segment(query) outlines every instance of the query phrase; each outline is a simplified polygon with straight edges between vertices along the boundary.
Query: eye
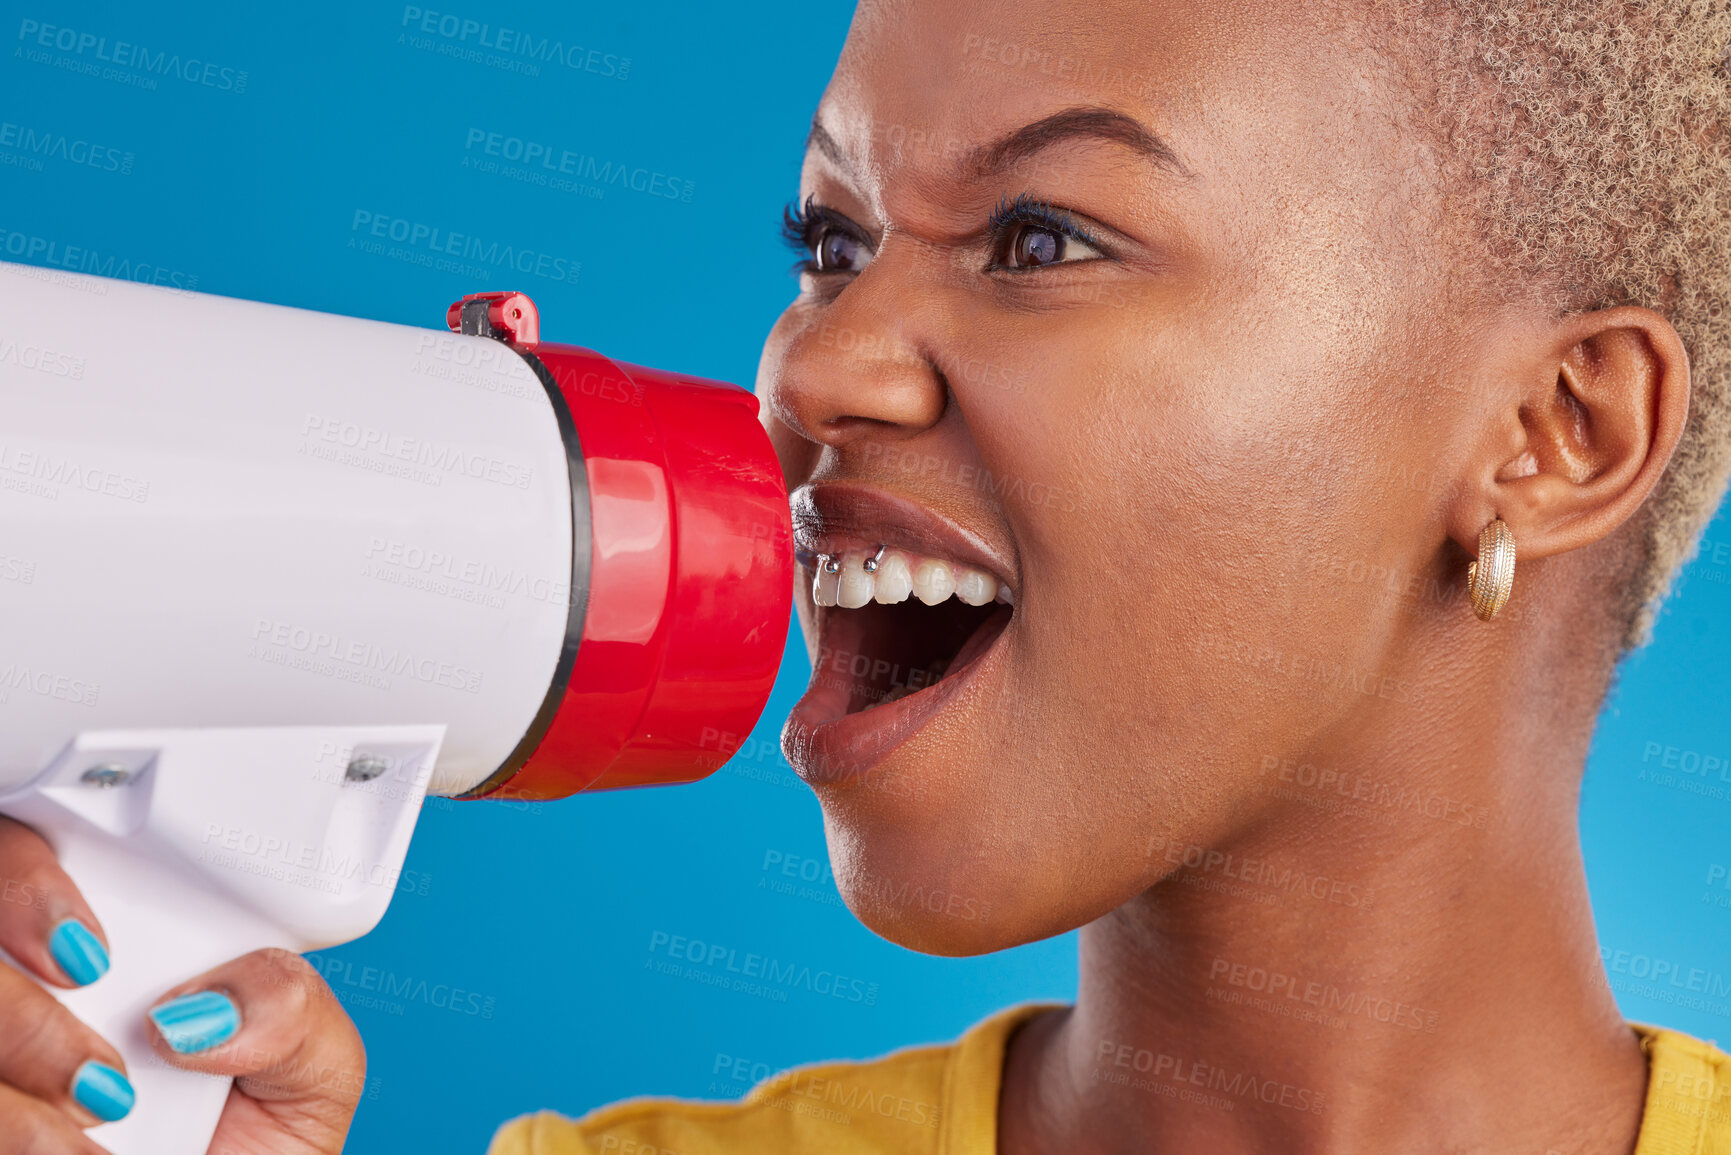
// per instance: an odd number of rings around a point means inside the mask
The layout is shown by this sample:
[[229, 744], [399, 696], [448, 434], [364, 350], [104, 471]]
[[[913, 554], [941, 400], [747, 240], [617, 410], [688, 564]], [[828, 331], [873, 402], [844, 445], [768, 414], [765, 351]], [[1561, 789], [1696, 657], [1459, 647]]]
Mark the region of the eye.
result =
[[993, 238], [993, 267], [1008, 270], [1027, 270], [1068, 263], [1073, 264], [1105, 257], [1088, 232], [1071, 214], [1024, 194], [1013, 201], [1002, 202], [992, 215], [988, 228]]
[[872, 255], [868, 247], [857, 237], [830, 225], [818, 225], [817, 234], [811, 247], [816, 272], [860, 272], [869, 262]]
[[785, 241], [801, 258], [794, 270], [803, 274], [857, 274], [871, 262], [873, 250], [863, 231], [844, 216], [820, 205], [808, 197], [803, 204], [795, 202], [784, 211], [782, 232]]
[[1006, 238], [1006, 253], [999, 263], [1008, 268], [1033, 268], [1060, 263], [1099, 258], [1102, 254], [1086, 242], [1074, 236], [1043, 225], [1019, 224], [1011, 227]]

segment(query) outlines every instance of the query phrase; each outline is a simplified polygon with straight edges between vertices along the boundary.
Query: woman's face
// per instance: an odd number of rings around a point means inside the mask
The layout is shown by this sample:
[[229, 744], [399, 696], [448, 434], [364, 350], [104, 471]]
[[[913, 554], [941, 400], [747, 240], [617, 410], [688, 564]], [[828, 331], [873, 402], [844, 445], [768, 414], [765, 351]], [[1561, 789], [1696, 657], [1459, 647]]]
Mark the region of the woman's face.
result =
[[[1354, 751], [1420, 734], [1436, 687], [1414, 655], [1466, 621], [1442, 508], [1472, 442], [1473, 368], [1442, 314], [1429, 152], [1398, 124], [1402, 92], [1377, 57], [1314, 5], [1098, 0], [1020, 5], [991, 0], [864, 3], [819, 110], [798, 193], [815, 265], [767, 341], [757, 385], [792, 488], [804, 581], [797, 600], [816, 668], [812, 688], [791, 716], [783, 744], [821, 799], [836, 874], [850, 907], [879, 934], [922, 950], [972, 954], [1060, 932], [1104, 914], [1172, 871], [1167, 845], [1224, 848], [1283, 817], [1261, 786], [1284, 759], [1350, 771]], [[812, 565], [836, 557], [859, 597], [859, 560], [883, 547], [891, 561], [937, 560], [990, 574], [1014, 602], [815, 606]]]

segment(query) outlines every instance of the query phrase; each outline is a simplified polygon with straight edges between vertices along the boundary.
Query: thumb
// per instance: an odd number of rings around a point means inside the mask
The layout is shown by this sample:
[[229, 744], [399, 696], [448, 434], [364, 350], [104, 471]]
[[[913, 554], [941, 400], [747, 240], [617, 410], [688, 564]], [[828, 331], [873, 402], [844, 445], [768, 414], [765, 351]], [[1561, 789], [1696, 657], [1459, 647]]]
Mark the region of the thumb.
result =
[[321, 976], [299, 954], [269, 948], [242, 956], [170, 990], [150, 1010], [152, 1046], [165, 1061], [180, 1068], [236, 1078], [235, 1087], [218, 1128], [218, 1138], [251, 1142], [293, 1141], [295, 1150], [338, 1153], [365, 1083], [365, 1051], [358, 1032]]

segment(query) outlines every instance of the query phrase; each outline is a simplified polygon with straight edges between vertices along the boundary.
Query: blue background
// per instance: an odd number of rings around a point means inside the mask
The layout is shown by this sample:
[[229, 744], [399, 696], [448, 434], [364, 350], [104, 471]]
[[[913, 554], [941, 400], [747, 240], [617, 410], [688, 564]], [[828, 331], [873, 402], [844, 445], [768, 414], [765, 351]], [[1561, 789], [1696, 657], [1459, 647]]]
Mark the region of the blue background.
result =
[[[102, 144], [125, 172], [60, 160], [0, 167], [0, 257], [48, 265], [79, 245], [126, 275], [242, 297], [437, 328], [455, 297], [482, 288], [524, 288], [540, 303], [547, 337], [594, 345], [620, 358], [750, 384], [766, 330], [795, 290], [777, 234], [779, 208], [795, 193], [803, 134], [847, 29], [847, 5], [513, 3], [507, 24], [594, 51], [586, 71], [543, 60], [536, 76], [438, 52], [454, 42], [406, 27], [396, 4], [179, 5], [174, 13], [118, 4], [0, 3], [0, 121]], [[370, 1052], [369, 1085], [348, 1150], [480, 1151], [501, 1119], [542, 1106], [573, 1113], [635, 1093], [733, 1097], [774, 1068], [824, 1058], [869, 1056], [912, 1042], [948, 1039], [996, 1008], [1028, 998], [1070, 998], [1076, 981], [1073, 935], [975, 961], [922, 957], [875, 938], [846, 913], [829, 878], [818, 807], [776, 751], [775, 733], [808, 673], [795, 645], [755, 738], [724, 772], [684, 790], [610, 794], [539, 806], [428, 803], [395, 904], [375, 934], [317, 959], [358, 1020]], [[1731, 774], [1685, 772], [1712, 756], [1731, 766], [1731, 524], [1722, 514], [1663, 617], [1657, 642], [1627, 664], [1591, 753], [1582, 818], [1597, 917], [1606, 948], [1731, 974], [1731, 892], [1713, 868], [1730, 866]], [[795, 990], [781, 1003], [657, 973], [650, 947], [657, 931], [842, 974], [873, 992], [871, 1004]], [[581, 264], [574, 281], [492, 270], [489, 281], [364, 249], [357, 212], [462, 232]], [[675, 199], [608, 184], [599, 198], [474, 169], [467, 139], [478, 128], [665, 174]], [[94, 54], [43, 49], [19, 32], [32, 20], [214, 66], [209, 84], [133, 65], [120, 77], [78, 71]], [[1724, 1039], [1731, 1007], [1688, 1008], [1642, 996], [1619, 979], [1628, 1015]], [[462, 988], [457, 1010], [421, 998], [368, 1000], [367, 967], [419, 986]], [[476, 2], [454, 14], [500, 24]]]

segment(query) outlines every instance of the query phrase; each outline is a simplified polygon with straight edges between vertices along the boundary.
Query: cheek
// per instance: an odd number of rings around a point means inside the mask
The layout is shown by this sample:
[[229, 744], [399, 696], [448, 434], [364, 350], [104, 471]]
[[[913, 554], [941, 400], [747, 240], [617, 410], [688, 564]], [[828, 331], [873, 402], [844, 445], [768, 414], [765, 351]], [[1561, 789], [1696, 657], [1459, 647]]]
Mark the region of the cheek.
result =
[[785, 424], [766, 407], [760, 408], [760, 419], [769, 436], [781, 469], [785, 486], [790, 492], [809, 479], [816, 468], [821, 451], [820, 445], [807, 439]]
[[798, 432], [783, 419], [787, 393], [785, 385], [799, 336], [809, 327], [803, 307], [797, 304], [784, 311], [766, 339], [760, 358], [754, 392], [760, 404], [760, 420], [769, 436], [782, 470], [785, 483], [790, 491], [808, 479], [816, 467], [821, 447]]
[[[1080, 745], [1103, 763], [1127, 768], [1139, 791], [1162, 795], [1166, 811], [1195, 802], [1197, 790], [1222, 797], [1266, 754], [1356, 705], [1351, 679], [1378, 671], [1392, 630], [1388, 617], [1313, 576], [1315, 556], [1343, 554], [1362, 562], [1357, 569], [1398, 568], [1397, 543], [1369, 530], [1378, 494], [1367, 478], [1365, 447], [1342, 434], [1356, 425], [1302, 376], [1233, 361], [1241, 341], [1192, 329], [1180, 341], [1161, 338], [1158, 317], [1141, 327], [1116, 318], [1107, 329], [1067, 343], [1048, 332], [1029, 354], [1037, 388], [990, 406], [976, 389], [978, 420], [969, 416], [989, 468], [1012, 483], [1004, 504], [1023, 558], [1026, 587], [1009, 674], [1025, 706], [1014, 761], [1025, 768], [1036, 749], [1061, 763]], [[1095, 812], [1109, 826], [1125, 810]]]

